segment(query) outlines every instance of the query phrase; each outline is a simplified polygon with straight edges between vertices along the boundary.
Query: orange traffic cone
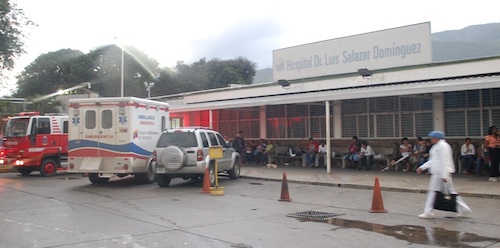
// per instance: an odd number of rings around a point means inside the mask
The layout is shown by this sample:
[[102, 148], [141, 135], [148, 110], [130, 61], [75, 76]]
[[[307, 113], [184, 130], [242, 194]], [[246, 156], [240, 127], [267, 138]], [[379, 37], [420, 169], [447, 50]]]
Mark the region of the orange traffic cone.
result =
[[375, 182], [373, 194], [372, 207], [369, 211], [369, 212], [374, 213], [384, 213], [388, 212], [384, 209], [381, 191], [378, 177], [375, 177]]
[[283, 176], [282, 184], [281, 199], [280, 197], [279, 201], [283, 201], [290, 202], [292, 201], [289, 196], [289, 194], [287, 182], [286, 174], [284, 171]]
[[210, 184], [210, 177], [208, 169], [208, 166], [205, 170], [203, 181], [203, 189], [201, 193], [209, 194], [210, 192], [211, 185]]

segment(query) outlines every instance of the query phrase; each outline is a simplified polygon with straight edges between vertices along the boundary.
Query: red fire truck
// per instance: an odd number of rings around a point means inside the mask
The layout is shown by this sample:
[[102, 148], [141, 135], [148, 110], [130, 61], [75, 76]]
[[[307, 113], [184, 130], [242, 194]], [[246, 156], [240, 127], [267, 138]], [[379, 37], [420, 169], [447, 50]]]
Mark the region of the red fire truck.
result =
[[42, 116], [37, 112], [21, 112], [19, 116], [11, 117], [8, 121], [5, 128], [3, 136], [3, 146], [0, 152], [0, 167], [6, 167], [11, 166], [23, 175], [27, 175], [36, 170], [40, 171], [41, 175], [46, 176], [52, 176], [56, 174], [58, 170], [67, 169], [68, 139], [68, 116], [61, 114], [47, 114]]

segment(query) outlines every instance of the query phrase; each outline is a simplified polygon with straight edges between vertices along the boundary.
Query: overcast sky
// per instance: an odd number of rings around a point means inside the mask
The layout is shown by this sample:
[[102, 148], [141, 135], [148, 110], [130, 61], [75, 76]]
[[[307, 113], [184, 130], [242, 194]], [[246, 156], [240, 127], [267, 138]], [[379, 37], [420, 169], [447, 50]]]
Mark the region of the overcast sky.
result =
[[[161, 66], [174, 67], [177, 61], [183, 61], [188, 64], [203, 58], [231, 59], [242, 56], [256, 63], [259, 69], [272, 67], [272, 51], [276, 49], [392, 28], [430, 21], [432, 33], [448, 30], [457, 30], [472, 25], [500, 22], [500, 1], [491, 0], [461, 1], [441, 0], [399, 1], [395, 0], [361, 1], [327, 1], [323, 0], [291, 1], [186, 0], [182, 1], [148, 0], [10, 0], [17, 2], [17, 7], [23, 9], [26, 16], [39, 25], [29, 30], [29, 38], [26, 42], [26, 53], [18, 60], [13, 74], [17, 74], [42, 54], [67, 48], [79, 50], [85, 53], [101, 45], [116, 43], [134, 46], [159, 62]], [[2, 91], [2, 95], [7, 94], [14, 87], [15, 80], [10, 80], [7, 88]]]

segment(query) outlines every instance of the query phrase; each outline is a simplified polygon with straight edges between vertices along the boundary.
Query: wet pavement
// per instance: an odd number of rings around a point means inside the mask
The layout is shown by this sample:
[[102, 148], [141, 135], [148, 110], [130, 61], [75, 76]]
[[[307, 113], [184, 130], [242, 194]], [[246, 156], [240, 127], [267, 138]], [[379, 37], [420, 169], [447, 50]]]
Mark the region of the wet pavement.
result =
[[[405, 192], [426, 193], [430, 175], [424, 174], [419, 175], [414, 172], [388, 171], [373, 170], [367, 171], [363, 170], [345, 169], [334, 167], [328, 175], [326, 168], [310, 168], [286, 166], [278, 166], [278, 168], [269, 168], [263, 165], [245, 165], [241, 167], [241, 176], [245, 178], [249, 178], [265, 180], [282, 181], [285, 173], [288, 183], [300, 183], [341, 187], [370, 189], [374, 188], [375, 178], [379, 178], [380, 187], [382, 191], [392, 191]], [[466, 175], [453, 175], [453, 182], [456, 189], [462, 196], [500, 199], [500, 182], [488, 182], [488, 176]]]

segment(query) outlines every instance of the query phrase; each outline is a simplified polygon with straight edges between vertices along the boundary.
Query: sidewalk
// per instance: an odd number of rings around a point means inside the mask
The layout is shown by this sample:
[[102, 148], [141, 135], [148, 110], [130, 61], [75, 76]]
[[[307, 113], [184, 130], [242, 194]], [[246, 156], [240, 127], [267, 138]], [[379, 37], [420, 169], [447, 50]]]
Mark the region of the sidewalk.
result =
[[[277, 181], [282, 181], [285, 172], [288, 183], [301, 183], [341, 187], [354, 188], [373, 189], [375, 177], [379, 178], [381, 190], [422, 193], [426, 193], [430, 176], [423, 174], [419, 175], [413, 172], [389, 171], [383, 172], [375, 170], [365, 171], [349, 169], [332, 168], [331, 173], [327, 174], [326, 168], [310, 168], [283, 166], [276, 168], [268, 168], [262, 165], [245, 165], [241, 167], [240, 177], [244, 178], [248, 178]], [[456, 189], [462, 196], [491, 198], [500, 199], [500, 182], [489, 182], [487, 176], [463, 175], [453, 175], [453, 182]]]

